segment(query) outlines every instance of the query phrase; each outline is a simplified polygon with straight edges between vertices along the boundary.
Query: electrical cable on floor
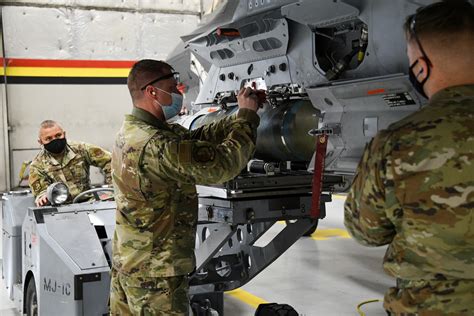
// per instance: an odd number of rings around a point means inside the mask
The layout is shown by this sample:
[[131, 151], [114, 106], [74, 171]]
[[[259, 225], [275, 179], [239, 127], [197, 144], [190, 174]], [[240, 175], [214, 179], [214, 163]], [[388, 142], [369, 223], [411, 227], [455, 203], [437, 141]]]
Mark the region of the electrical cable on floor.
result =
[[379, 299], [372, 299], [374, 300], [370, 300], [364, 301], [362, 302], [357, 305], [357, 312], [358, 312], [360, 316], [366, 316], [366, 315], [361, 309], [362, 306], [367, 304], [382, 301]]

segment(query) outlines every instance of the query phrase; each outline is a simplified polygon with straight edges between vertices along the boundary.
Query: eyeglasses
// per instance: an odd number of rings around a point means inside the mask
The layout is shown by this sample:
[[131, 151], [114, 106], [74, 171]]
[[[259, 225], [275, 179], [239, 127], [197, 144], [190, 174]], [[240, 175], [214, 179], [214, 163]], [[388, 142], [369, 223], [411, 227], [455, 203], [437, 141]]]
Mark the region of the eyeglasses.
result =
[[141, 90], [143, 91], [146, 87], [155, 83], [159, 81], [168, 79], [173, 78], [174, 78], [176, 82], [179, 82], [179, 72], [173, 72], [166, 75], [159, 77], [158, 78], [153, 80], [149, 82], [140, 89]]

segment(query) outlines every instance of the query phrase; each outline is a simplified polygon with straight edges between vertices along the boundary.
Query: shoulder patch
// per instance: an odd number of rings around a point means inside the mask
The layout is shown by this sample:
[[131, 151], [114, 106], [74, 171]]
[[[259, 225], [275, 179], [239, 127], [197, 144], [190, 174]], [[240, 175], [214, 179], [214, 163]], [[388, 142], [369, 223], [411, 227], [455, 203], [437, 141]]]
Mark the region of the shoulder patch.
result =
[[94, 148], [93, 150], [92, 148], [91, 154], [93, 157], [97, 157], [98, 158], [104, 156], [104, 152], [100, 149], [98, 148]]
[[193, 149], [193, 160], [196, 162], [200, 163], [204, 163], [212, 161], [215, 159], [215, 150], [212, 146], [206, 145], [195, 145]]
[[31, 185], [33, 189], [34, 193], [38, 193], [41, 192], [42, 187], [40, 181], [36, 180], [35, 181], [31, 183]]

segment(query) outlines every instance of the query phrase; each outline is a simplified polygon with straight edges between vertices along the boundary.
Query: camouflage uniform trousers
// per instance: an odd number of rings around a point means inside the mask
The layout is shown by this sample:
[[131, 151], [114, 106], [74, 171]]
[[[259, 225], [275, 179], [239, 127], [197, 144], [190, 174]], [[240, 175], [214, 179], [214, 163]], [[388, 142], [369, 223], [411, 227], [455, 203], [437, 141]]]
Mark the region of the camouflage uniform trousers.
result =
[[384, 300], [384, 307], [389, 315], [398, 316], [470, 316], [474, 315], [474, 280], [455, 280], [442, 281], [432, 280], [434, 281], [418, 280], [412, 281], [398, 280], [397, 287], [392, 287], [386, 292]]
[[112, 268], [111, 290], [110, 305], [111, 315], [118, 315], [123, 316], [127, 315], [144, 316], [152, 315], [163, 316], [187, 316], [189, 311], [188, 290], [188, 281], [186, 275], [163, 278], [154, 278], [128, 277]]

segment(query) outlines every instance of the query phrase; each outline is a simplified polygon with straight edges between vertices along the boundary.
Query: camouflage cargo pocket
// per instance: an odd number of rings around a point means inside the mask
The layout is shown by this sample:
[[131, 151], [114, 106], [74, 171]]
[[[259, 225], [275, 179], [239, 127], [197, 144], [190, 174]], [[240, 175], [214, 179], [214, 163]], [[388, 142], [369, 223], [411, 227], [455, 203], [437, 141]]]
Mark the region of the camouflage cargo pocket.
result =
[[144, 315], [183, 315], [187, 314], [188, 308], [188, 282], [186, 276], [177, 276], [165, 278], [131, 277], [121, 276], [121, 282], [124, 286], [129, 305], [133, 307], [133, 311], [137, 314]]
[[128, 247], [131, 251], [136, 250], [151, 252], [153, 245], [153, 233], [148, 231], [140, 231], [133, 228], [129, 226], [123, 225], [116, 225], [115, 229], [118, 237], [119, 248], [120, 246], [125, 252]]

